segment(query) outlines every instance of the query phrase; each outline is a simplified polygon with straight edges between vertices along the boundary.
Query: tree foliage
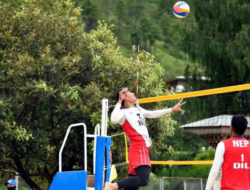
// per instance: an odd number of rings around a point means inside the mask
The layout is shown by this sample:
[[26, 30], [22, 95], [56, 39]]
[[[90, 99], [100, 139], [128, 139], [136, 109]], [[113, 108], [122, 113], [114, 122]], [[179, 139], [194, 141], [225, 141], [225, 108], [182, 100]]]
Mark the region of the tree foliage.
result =
[[[183, 169], [175, 170], [173, 172], [173, 176], [186, 177], [203, 178], [207, 178], [209, 174], [210, 168], [211, 170], [211, 165], [191, 165], [193, 166], [188, 166], [181, 168]], [[215, 151], [212, 149], [210, 149], [195, 156], [194, 160], [213, 160], [214, 158]]]
[[[250, 66], [249, 61], [250, 56], [249, 51], [249, 47], [250, 37], [249, 39], [250, 25], [248, 19], [250, 15], [250, 6], [249, 1], [243, 0], [227, 0], [219, 1], [209, 0], [202, 3], [196, 0], [193, 0], [193, 5], [195, 10], [199, 10], [194, 12], [196, 22], [189, 24], [186, 29], [185, 41], [188, 47], [189, 53], [191, 58], [197, 66], [195, 71], [190, 73], [188, 67], [186, 70], [186, 77], [193, 88], [193, 90], [197, 90], [237, 85], [250, 82], [249, 73]], [[227, 115], [231, 115], [240, 114], [249, 115], [249, 94], [246, 90], [245, 91], [237, 92], [215, 95], [202, 98], [203, 97], [198, 98], [191, 104], [200, 104], [200, 108], [204, 110], [194, 110], [194, 116], [199, 115], [205, 118], [226, 114]], [[202, 73], [200, 68], [204, 68], [204, 73], [207, 78], [204, 82], [200, 78]], [[190, 75], [194, 76], [190, 79]]]
[[[87, 24], [90, 17], [92, 18], [92, 23], [90, 27], [86, 26], [86, 30], [95, 29], [97, 26], [97, 20], [104, 20], [110, 24], [114, 24], [114, 32], [118, 39], [118, 45], [121, 46], [121, 51], [126, 55], [130, 54], [132, 45], [139, 45], [141, 50], [142, 49], [152, 53], [156, 56], [156, 60], [161, 63], [164, 69], [166, 69], [165, 74], [166, 77], [173, 77], [184, 74], [184, 71], [187, 64], [185, 54], [187, 51], [187, 46], [182, 43], [185, 28], [194, 18], [193, 14], [191, 14], [185, 19], [178, 19], [173, 14], [173, 5], [177, 2], [173, 0], [145, 0], [142, 2], [139, 0], [91, 0], [91, 6], [88, 0], [74, 0], [77, 6], [81, 6], [82, 10], [81, 14], [83, 19]], [[192, 12], [193, 8], [190, 1], [189, 3], [191, 7]]]
[[249, 47], [250, 37], [249, 39], [250, 25], [248, 19], [250, 15], [250, 3], [246, 0], [225, 0], [218, 2], [213, 0], [209, 0], [202, 3], [197, 0], [193, 0], [195, 10], [200, 10], [195, 12], [195, 16], [197, 24], [190, 24], [187, 30], [186, 41], [189, 48], [191, 58], [205, 67], [205, 74], [211, 79], [210, 82], [211, 87], [226, 86], [241, 84], [249, 81]]
[[[0, 11], [1, 15], [0, 26], [0, 113], [1, 149], [0, 167], [3, 171], [7, 169], [12, 169], [18, 172], [32, 189], [41, 189], [41, 185], [32, 177], [39, 176], [50, 184], [58, 168], [58, 153], [67, 128], [72, 123], [84, 122], [88, 127], [88, 133], [93, 133], [95, 121], [101, 121], [93, 118], [101, 114], [101, 99], [110, 98], [110, 104], [115, 104], [113, 98], [116, 90], [122, 86], [135, 87], [136, 75], [136, 53], [127, 58], [123, 56], [116, 44], [117, 40], [112, 31], [112, 27], [103, 22], [99, 22], [98, 27], [89, 33], [85, 32], [81, 17], [81, 8], [74, 8], [73, 2], [60, 0], [51, 1], [47, 0], [20, 1], [8, 0], [0, 3]], [[142, 51], [140, 64], [142, 65], [140, 79], [140, 97], [158, 96], [166, 93], [162, 77], [164, 73], [162, 68], [148, 52]], [[63, 153], [63, 170], [83, 169], [82, 131], [77, 129], [77, 133], [72, 133]], [[159, 145], [166, 135], [171, 135], [173, 130], [173, 121], [169, 115], [160, 119], [149, 122], [149, 129], [156, 135], [152, 138]], [[147, 105], [148, 109], [160, 108], [161, 104]], [[110, 133], [114, 133], [116, 129], [110, 129]]]

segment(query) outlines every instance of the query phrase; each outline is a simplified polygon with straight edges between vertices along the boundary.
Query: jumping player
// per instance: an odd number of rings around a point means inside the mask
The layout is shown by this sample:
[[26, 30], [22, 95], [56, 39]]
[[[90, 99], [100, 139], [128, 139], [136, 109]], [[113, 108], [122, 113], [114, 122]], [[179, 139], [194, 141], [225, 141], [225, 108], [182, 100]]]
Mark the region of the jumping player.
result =
[[151, 169], [149, 154], [149, 150], [152, 143], [149, 137], [148, 130], [146, 126], [145, 118], [156, 118], [172, 112], [178, 112], [182, 111], [181, 106], [187, 102], [182, 103], [182, 99], [172, 108], [154, 111], [149, 111], [144, 109], [140, 107], [135, 106], [136, 99], [135, 95], [126, 88], [120, 88], [116, 94], [116, 100], [118, 101], [111, 115], [111, 123], [115, 124], [119, 123], [130, 140], [129, 157], [129, 177], [116, 183], [110, 183], [106, 182], [104, 190], [116, 190], [122, 188], [126, 190], [137, 190], [141, 186], [146, 186], [149, 180], [150, 173]]
[[221, 190], [250, 190], [250, 141], [242, 137], [247, 127], [248, 122], [244, 116], [240, 115], [236, 115], [232, 117], [230, 130], [231, 130], [232, 137], [219, 143], [216, 149], [216, 151], [213, 165], [210, 172], [206, 187], [206, 190], [212, 190], [214, 182], [219, 173], [221, 166], [222, 168]]

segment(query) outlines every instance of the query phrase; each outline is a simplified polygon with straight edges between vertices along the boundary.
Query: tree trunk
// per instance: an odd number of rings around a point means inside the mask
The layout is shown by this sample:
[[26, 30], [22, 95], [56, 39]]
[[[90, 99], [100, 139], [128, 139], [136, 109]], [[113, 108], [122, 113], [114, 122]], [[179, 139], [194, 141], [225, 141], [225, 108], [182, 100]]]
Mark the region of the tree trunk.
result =
[[17, 171], [21, 176], [23, 179], [29, 186], [32, 190], [41, 190], [41, 189], [30, 177], [24, 170], [23, 166], [19, 158], [13, 157], [15, 158], [13, 158], [17, 167], [18, 171]]

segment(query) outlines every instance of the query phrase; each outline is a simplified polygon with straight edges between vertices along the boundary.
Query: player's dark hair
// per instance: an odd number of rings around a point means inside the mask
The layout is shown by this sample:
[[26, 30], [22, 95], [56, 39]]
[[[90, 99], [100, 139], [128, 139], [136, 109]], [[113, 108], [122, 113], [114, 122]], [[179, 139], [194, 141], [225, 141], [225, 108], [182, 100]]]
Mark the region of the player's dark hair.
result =
[[[123, 87], [119, 89], [116, 93], [115, 98], [117, 102], [119, 99], [119, 92], [126, 87]], [[124, 99], [121, 103], [122, 107], [124, 106]]]
[[247, 128], [248, 122], [246, 118], [244, 117], [246, 116], [240, 115], [234, 115], [232, 118], [231, 125], [233, 128], [236, 134], [237, 133], [239, 135], [243, 135], [245, 131]]

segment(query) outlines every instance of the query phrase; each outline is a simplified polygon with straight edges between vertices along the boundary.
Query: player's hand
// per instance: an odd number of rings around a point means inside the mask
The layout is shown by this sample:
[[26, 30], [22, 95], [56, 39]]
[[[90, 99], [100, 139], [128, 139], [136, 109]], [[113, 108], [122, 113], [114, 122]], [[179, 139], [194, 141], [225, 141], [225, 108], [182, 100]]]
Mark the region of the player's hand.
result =
[[182, 103], [183, 99], [181, 99], [172, 109], [173, 112], [184, 112], [183, 108], [182, 110], [181, 107], [182, 105], [186, 104], [186, 101]]
[[128, 92], [128, 88], [126, 87], [127, 88], [123, 88], [119, 93], [119, 98], [118, 102], [120, 103], [124, 100], [126, 96], [126, 92]]

